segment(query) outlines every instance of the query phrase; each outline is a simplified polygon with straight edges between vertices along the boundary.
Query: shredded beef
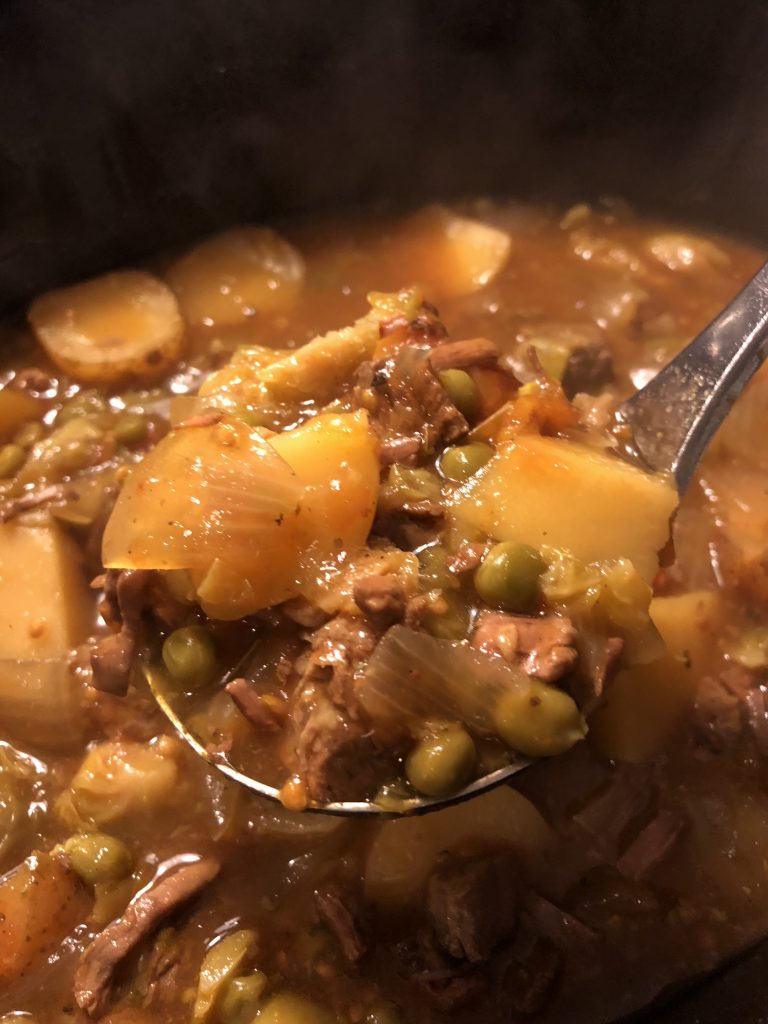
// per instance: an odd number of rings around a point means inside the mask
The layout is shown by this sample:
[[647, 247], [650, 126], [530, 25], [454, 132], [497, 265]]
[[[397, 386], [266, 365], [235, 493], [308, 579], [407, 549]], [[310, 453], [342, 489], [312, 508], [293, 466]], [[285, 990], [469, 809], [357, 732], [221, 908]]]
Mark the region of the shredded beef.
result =
[[392, 574], [366, 576], [355, 581], [353, 595], [355, 603], [376, 628], [383, 630], [395, 623], [403, 620], [406, 607], [406, 594], [403, 584], [396, 575]]
[[324, 694], [317, 693], [312, 696], [310, 708], [299, 731], [296, 743], [297, 766], [311, 800], [321, 804], [343, 800], [361, 800], [366, 798], [394, 772], [399, 751], [388, 745], [380, 745], [375, 736], [362, 724], [351, 720], [332, 704]]
[[510, 662], [517, 661], [526, 673], [546, 682], [553, 682], [572, 669], [578, 658], [575, 646], [576, 632], [570, 619], [553, 615], [538, 617], [521, 616], [498, 612], [483, 611], [480, 615], [471, 641], [472, 645], [488, 654], [499, 654]]
[[453, 958], [478, 963], [485, 961], [497, 946], [514, 935], [517, 926], [518, 910], [518, 866], [515, 857], [509, 853], [502, 853], [463, 862], [445, 857], [428, 880], [427, 905], [429, 917], [439, 943]]
[[486, 545], [477, 543], [463, 542], [456, 554], [449, 559], [447, 563], [447, 567], [450, 572], [459, 575], [466, 572], [472, 571], [478, 567], [482, 559], [486, 549]]
[[607, 785], [597, 794], [590, 798], [578, 812], [572, 815], [572, 826], [577, 831], [581, 831], [589, 841], [588, 859], [595, 864], [616, 862], [628, 831], [647, 811], [654, 797], [653, 789], [649, 784], [648, 770], [643, 766], [626, 766], [614, 771]]
[[91, 655], [94, 688], [112, 694], [123, 695], [127, 692], [133, 660], [146, 599], [147, 590], [153, 575], [149, 570], [110, 570], [106, 573], [104, 610], [106, 620], [112, 624], [120, 623], [119, 632], [98, 640]]
[[563, 961], [562, 953], [552, 941], [546, 938], [532, 935], [519, 943], [508, 963], [501, 984], [501, 989], [506, 1003], [514, 1015], [531, 1016], [540, 1012], [548, 1001], [561, 973]]
[[440, 947], [432, 929], [422, 929], [414, 942], [400, 944], [398, 952], [403, 970], [410, 980], [422, 990], [432, 1004], [440, 1011], [448, 1012], [460, 1008], [479, 996], [487, 983], [486, 977], [471, 964], [454, 960]]
[[387, 438], [383, 440], [380, 446], [380, 462], [385, 466], [401, 463], [410, 465], [414, 464], [420, 452], [422, 443], [420, 438], [416, 436], [398, 436], [400, 437]]
[[758, 684], [758, 679], [753, 673], [736, 665], [726, 669], [715, 677], [705, 677], [698, 688], [694, 706], [694, 723], [698, 740], [715, 752], [721, 752], [740, 738], [745, 728], [749, 726], [749, 706], [745, 703], [749, 694]]
[[321, 686], [337, 706], [345, 710], [354, 718], [357, 713], [354, 685], [355, 677], [375, 647], [378, 638], [368, 623], [363, 619], [337, 615], [310, 635], [310, 651], [296, 662], [301, 675], [300, 688], [308, 686]]
[[94, 938], [82, 955], [75, 976], [75, 999], [79, 1008], [92, 1017], [104, 1013], [109, 997], [114, 972], [117, 966], [138, 944], [143, 938], [152, 932], [162, 919], [197, 893], [216, 876], [219, 870], [219, 862], [212, 858], [201, 858], [189, 863], [185, 863], [161, 876], [147, 889], [133, 899], [121, 917], [112, 922]]
[[435, 372], [439, 372], [449, 369], [465, 369], [477, 366], [495, 365], [499, 357], [498, 347], [490, 340], [483, 338], [469, 339], [442, 343], [433, 348], [429, 355], [430, 364]]
[[431, 541], [446, 512], [440, 503], [427, 499], [416, 501], [405, 501], [398, 507], [378, 511], [374, 524], [373, 531], [377, 536], [388, 538], [397, 546], [403, 550], [413, 550]]
[[56, 505], [61, 504], [77, 493], [73, 489], [61, 483], [45, 484], [28, 491], [16, 498], [12, 498], [0, 504], [0, 522], [5, 523], [15, 518], [23, 512], [46, 505]]
[[453, 443], [467, 434], [469, 429], [467, 421], [452, 402], [429, 363], [426, 351], [406, 345], [393, 357], [374, 366], [361, 367], [355, 394], [357, 404], [369, 411], [385, 443], [402, 438], [418, 438], [421, 448], [430, 451], [439, 445]]
[[283, 719], [269, 703], [265, 702], [263, 698], [246, 679], [242, 678], [237, 678], [226, 685], [225, 689], [245, 718], [259, 731], [276, 732], [280, 730], [283, 724]]
[[668, 856], [682, 835], [686, 823], [679, 813], [669, 808], [662, 808], [640, 832], [623, 853], [617, 863], [618, 871], [632, 879], [642, 879]]
[[362, 915], [357, 896], [347, 887], [332, 883], [315, 891], [315, 902], [319, 917], [335, 936], [345, 957], [351, 962], [357, 962], [366, 954], [368, 946], [361, 923]]
[[597, 396], [614, 381], [614, 371], [612, 355], [609, 347], [598, 345], [589, 345], [572, 349], [562, 379], [562, 386], [567, 398], [572, 399], [576, 393], [584, 393]]

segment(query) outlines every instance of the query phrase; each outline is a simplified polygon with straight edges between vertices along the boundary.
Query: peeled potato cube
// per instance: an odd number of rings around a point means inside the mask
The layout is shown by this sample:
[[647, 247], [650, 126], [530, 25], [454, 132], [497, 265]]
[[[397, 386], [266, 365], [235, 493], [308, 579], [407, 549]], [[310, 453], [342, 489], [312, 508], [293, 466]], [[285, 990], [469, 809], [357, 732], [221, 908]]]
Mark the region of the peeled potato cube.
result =
[[658, 553], [669, 540], [671, 516], [677, 505], [677, 494], [671, 482], [663, 476], [649, 474], [617, 458], [578, 443], [554, 437], [521, 436], [507, 446], [461, 490], [452, 507], [456, 521], [478, 528], [497, 540], [522, 542], [538, 548], [545, 546], [567, 550], [583, 563], [628, 558], [645, 581], [650, 583], [658, 567]]
[[282, 312], [291, 308], [299, 296], [304, 280], [304, 262], [299, 252], [276, 232], [266, 228], [247, 226], [225, 231], [199, 244], [173, 264], [165, 276], [177, 296], [184, 318], [190, 326], [223, 327], [235, 325], [256, 314]]
[[447, 297], [471, 294], [488, 284], [506, 263], [511, 249], [511, 239], [507, 233], [480, 221], [459, 216], [442, 206], [430, 206], [405, 220], [388, 242], [389, 256], [395, 261], [401, 282], [415, 282], [423, 286], [427, 293], [436, 297]]
[[36, 660], [60, 658], [86, 638], [92, 627], [92, 600], [80, 562], [80, 556], [74, 543], [58, 526], [29, 527], [13, 523], [0, 524], [0, 659]]
[[28, 318], [37, 338], [57, 367], [82, 381], [112, 385], [126, 378], [155, 379], [163, 377], [181, 355], [184, 344], [184, 327], [173, 292], [160, 279], [141, 271], [121, 271], [108, 274], [76, 285], [48, 292], [33, 302], [29, 310]]

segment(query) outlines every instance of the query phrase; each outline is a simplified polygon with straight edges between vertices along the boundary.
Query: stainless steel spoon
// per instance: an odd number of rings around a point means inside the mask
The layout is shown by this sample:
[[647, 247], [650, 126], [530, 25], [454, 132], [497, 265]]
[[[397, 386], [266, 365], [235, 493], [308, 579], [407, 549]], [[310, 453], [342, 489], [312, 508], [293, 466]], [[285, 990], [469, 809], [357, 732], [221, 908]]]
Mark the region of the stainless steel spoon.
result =
[[[768, 355], [768, 263], [763, 266], [733, 301], [673, 360], [653, 380], [620, 406], [616, 417], [631, 437], [630, 448], [652, 470], [670, 472], [682, 496], [705, 449], [740, 393]], [[523, 759], [478, 779], [451, 797], [436, 799], [413, 797], [394, 809], [385, 809], [370, 801], [347, 801], [306, 808], [310, 812], [345, 816], [422, 814], [466, 800], [505, 782], [533, 762]], [[172, 697], [157, 671], [147, 667], [145, 673], [152, 692], [176, 730], [199, 755], [233, 780], [264, 797], [279, 801], [279, 790], [240, 772], [222, 755], [212, 755], [181, 718]], [[243, 663], [227, 675], [225, 682], [244, 672]]]

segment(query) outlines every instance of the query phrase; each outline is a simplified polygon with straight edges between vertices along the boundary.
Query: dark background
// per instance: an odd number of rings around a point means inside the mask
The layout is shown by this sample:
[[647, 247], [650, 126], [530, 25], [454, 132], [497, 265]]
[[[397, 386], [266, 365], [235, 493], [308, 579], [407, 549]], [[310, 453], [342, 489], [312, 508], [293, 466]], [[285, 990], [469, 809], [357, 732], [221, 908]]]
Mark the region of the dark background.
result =
[[[75, 278], [197, 236], [228, 222], [388, 198], [398, 202], [485, 192], [571, 200], [605, 193], [623, 195], [642, 209], [699, 221], [768, 242], [768, 8], [757, 0], [334, 0], [0, 0], [0, 307], [12, 307], [45, 286]], [[759, 951], [654, 1016], [658, 1022], [761, 1024], [768, 1021], [768, 949]]]

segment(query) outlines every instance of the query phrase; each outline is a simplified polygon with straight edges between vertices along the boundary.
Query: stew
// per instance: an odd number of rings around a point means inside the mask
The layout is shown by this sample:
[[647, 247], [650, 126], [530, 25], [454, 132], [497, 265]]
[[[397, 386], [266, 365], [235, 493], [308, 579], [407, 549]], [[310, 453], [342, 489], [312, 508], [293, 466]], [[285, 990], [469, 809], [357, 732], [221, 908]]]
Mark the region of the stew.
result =
[[[7, 359], [0, 395], [0, 874], [0, 1021], [222, 1024], [394, 1024], [412, 1021], [608, 1021], [639, 1009], [768, 933], [768, 541], [768, 458], [760, 445], [768, 424], [768, 372], [759, 373], [720, 431], [681, 506], [671, 481], [631, 461], [612, 413], [623, 397], [644, 384], [726, 303], [758, 266], [760, 254], [741, 242], [638, 218], [618, 201], [560, 209], [481, 200], [457, 206], [227, 230], [189, 250], [43, 294], [5, 332]], [[490, 770], [532, 761], [510, 784], [426, 816], [356, 821], [305, 811], [339, 801], [369, 799], [394, 816], [417, 797], [448, 798]], [[279, 802], [258, 797], [216, 770], [218, 761], [276, 787]], [[182, 741], [164, 711], [206, 750], [209, 764]]]

